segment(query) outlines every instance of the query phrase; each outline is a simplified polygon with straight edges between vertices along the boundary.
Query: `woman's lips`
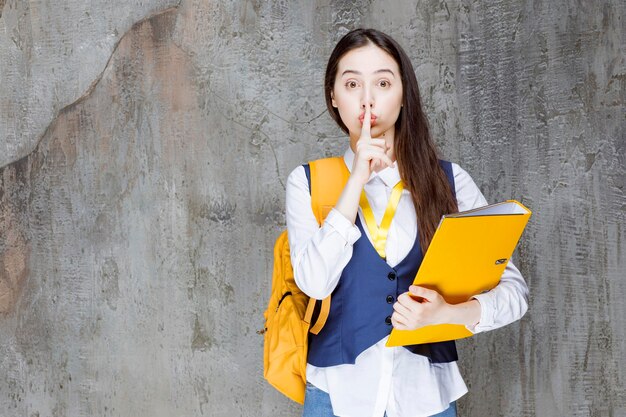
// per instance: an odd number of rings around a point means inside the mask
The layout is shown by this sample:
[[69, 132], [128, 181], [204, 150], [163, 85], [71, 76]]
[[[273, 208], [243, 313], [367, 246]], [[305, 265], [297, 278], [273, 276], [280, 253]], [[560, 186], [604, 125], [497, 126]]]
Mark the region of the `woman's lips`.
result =
[[[375, 125], [376, 123], [377, 116], [376, 116], [372, 114], [370, 116], [370, 122], [371, 126]], [[364, 118], [364, 114], [363, 114], [359, 116], [359, 120], [361, 124], [363, 124]]]

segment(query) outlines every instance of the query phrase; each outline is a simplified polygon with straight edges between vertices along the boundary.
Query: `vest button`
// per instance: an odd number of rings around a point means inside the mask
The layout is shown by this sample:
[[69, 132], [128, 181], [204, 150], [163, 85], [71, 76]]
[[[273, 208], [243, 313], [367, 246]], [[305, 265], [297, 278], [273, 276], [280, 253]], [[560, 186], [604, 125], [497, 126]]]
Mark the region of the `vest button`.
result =
[[392, 295], [388, 295], [386, 298], [386, 302], [389, 304], [392, 304], [394, 301], [394, 297]]
[[388, 325], [391, 325], [392, 324], [391, 320], [391, 316], [387, 316], [385, 319], [385, 323]]
[[397, 276], [395, 271], [391, 271], [393, 272], [389, 272], [388, 277], [388, 278], [390, 281], [394, 281], [395, 280]]

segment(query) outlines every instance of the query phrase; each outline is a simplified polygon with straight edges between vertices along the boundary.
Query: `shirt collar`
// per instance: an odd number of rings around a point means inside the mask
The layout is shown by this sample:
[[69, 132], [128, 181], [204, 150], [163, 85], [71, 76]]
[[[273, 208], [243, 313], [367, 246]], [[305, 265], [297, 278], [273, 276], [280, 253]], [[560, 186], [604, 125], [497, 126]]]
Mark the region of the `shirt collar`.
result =
[[[391, 167], [387, 167], [377, 173], [378, 172], [372, 172], [368, 180], [368, 184], [378, 178], [387, 186], [391, 188], [395, 186], [401, 179], [398, 168], [397, 162], [395, 162]], [[354, 162], [355, 154], [349, 146], [344, 154], [344, 161], [349, 170], [351, 171]]]

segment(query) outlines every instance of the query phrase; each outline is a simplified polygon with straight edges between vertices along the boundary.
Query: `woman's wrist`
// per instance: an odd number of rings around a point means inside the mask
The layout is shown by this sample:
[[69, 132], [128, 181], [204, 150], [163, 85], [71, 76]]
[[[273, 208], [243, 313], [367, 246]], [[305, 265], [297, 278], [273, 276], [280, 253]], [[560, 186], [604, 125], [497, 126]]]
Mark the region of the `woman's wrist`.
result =
[[469, 326], [474, 326], [480, 322], [481, 314], [481, 309], [480, 302], [474, 298], [469, 301], [457, 304], [447, 304], [446, 323], [451, 324], [455, 324]]
[[351, 175], [348, 180], [340, 197], [335, 207], [342, 215], [353, 223], [355, 223], [360, 200], [360, 196], [364, 185], [355, 177]]

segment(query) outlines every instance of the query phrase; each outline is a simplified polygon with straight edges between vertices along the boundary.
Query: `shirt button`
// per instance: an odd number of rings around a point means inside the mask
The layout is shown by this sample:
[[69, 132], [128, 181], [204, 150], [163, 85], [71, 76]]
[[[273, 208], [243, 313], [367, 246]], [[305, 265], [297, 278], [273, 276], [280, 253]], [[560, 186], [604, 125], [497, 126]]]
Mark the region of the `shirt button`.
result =
[[394, 297], [392, 295], [388, 295], [386, 298], [386, 302], [389, 304], [392, 304], [394, 301]]
[[391, 316], [387, 316], [385, 319], [385, 323], [388, 325], [391, 325], [392, 321], [391, 323]]
[[397, 276], [395, 271], [391, 271], [393, 272], [389, 272], [388, 277], [388, 278], [390, 281], [394, 281], [395, 280]]

